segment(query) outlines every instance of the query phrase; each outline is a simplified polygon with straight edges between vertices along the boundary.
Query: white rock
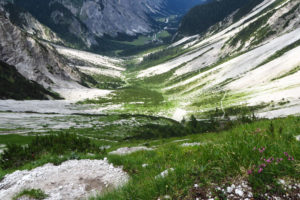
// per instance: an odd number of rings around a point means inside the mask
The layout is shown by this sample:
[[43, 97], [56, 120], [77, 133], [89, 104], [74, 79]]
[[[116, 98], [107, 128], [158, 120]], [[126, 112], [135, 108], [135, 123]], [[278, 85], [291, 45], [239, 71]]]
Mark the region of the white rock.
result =
[[251, 192], [249, 192], [248, 195], [248, 197], [252, 198], [253, 197], [253, 193]]
[[159, 175], [155, 176], [155, 179], [162, 178], [166, 177], [169, 173], [169, 172], [173, 172], [174, 170], [175, 169], [171, 168], [169, 169], [168, 169], [160, 173]]
[[145, 168], [149, 165], [147, 164], [142, 164], [142, 167]]
[[184, 147], [188, 147], [199, 146], [201, 145], [201, 143], [195, 142], [193, 143], [184, 143], [180, 146]]
[[234, 188], [235, 187], [230, 186], [232, 187], [227, 187], [226, 191], [228, 192], [226, 193], [232, 193], [232, 192]]
[[141, 146], [139, 147], [126, 147], [120, 148], [116, 150], [109, 153], [110, 154], [121, 155], [125, 155], [133, 153], [139, 151], [149, 151], [153, 150], [152, 148], [144, 147], [145, 146]]
[[14, 173], [6, 175], [0, 183], [0, 200], [11, 200], [14, 195], [25, 189], [40, 189], [50, 196], [46, 200], [82, 199], [85, 199], [92, 195], [93, 191], [100, 193], [105, 190], [104, 185], [112, 187], [118, 187], [126, 183], [129, 177], [121, 168], [112, 167], [107, 161], [101, 160], [71, 160], [63, 163], [59, 166], [55, 166], [52, 164], [47, 164], [29, 171], [28, 170], [20, 171], [15, 171]]
[[235, 189], [235, 194], [236, 194], [242, 197], [244, 194], [244, 192], [243, 191], [239, 189]]

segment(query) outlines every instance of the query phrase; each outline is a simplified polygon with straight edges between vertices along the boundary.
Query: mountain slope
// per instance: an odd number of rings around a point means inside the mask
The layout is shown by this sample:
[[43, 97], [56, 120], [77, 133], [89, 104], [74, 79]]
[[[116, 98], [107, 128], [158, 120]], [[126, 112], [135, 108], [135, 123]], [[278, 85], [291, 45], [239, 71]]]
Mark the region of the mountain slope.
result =
[[10, 15], [0, 7], [0, 57], [2, 61], [10, 65], [15, 66], [19, 73], [27, 79], [36, 82], [46, 88], [58, 92], [65, 98], [72, 98], [73, 94], [77, 97], [82, 91], [86, 96], [87, 99], [91, 95], [94, 97], [98, 95], [102, 95], [104, 91], [98, 90], [90, 90], [82, 85], [83, 84], [83, 79], [87, 79], [86, 75], [82, 74], [75, 66], [69, 65], [67, 59], [58, 53], [54, 47], [37, 39], [34, 35], [30, 34], [25, 30], [20, 28], [12, 23], [7, 16]]
[[[160, 92], [163, 97], [161, 104], [156, 106], [155, 112], [160, 115], [171, 116], [179, 120], [186, 115], [194, 114], [199, 117], [205, 117], [216, 112], [218, 116], [233, 115], [235, 111], [250, 106], [250, 112], [259, 112], [261, 116], [271, 117], [299, 113], [299, 92], [300, 86], [299, 69], [300, 61], [299, 57], [300, 23], [298, 1], [275, 0], [271, 1], [264, 1], [256, 6], [238, 21], [231, 20], [234, 16], [230, 13], [222, 23], [227, 25], [221, 26], [219, 31], [209, 28], [204, 36], [197, 35], [184, 38], [165, 49], [145, 56], [143, 62], [137, 65], [136, 79], [133, 84], [139, 81], [147, 87]], [[143, 70], [143, 66], [148, 67]]]
[[7, 65], [7, 64], [1, 61], [0, 62], [0, 99], [12, 99], [21, 100], [25, 99], [27, 100], [32, 99], [36, 99], [45, 100], [50, 98], [57, 99], [60, 97], [56, 94], [52, 93], [48, 91], [44, 88], [35, 82], [29, 81], [22, 76], [16, 69], [14, 66]]
[[252, 10], [256, 5], [260, 4], [264, 0], [246, 0], [242, 1], [238, 0], [223, 0], [219, 1], [215, 0], [206, 4], [197, 6], [191, 9], [184, 17], [179, 28], [179, 33], [185, 35], [190, 35], [199, 34], [204, 32], [208, 30], [212, 26], [221, 21], [225, 18], [231, 14], [233, 14], [234, 21], [238, 20]]

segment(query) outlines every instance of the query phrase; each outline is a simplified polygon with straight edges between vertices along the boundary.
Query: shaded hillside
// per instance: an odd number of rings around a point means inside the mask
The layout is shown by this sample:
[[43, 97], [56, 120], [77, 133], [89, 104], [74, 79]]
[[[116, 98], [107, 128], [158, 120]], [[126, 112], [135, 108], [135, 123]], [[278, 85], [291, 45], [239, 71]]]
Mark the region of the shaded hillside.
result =
[[0, 62], [0, 99], [10, 99], [23, 100], [34, 99], [43, 100], [51, 98], [55, 99], [59, 99], [60, 97], [56, 94], [50, 92], [46, 90], [46, 89], [35, 82], [31, 81], [29, 81], [25, 78], [17, 71], [15, 67], [7, 64], [1, 61]]
[[197, 6], [191, 9], [184, 17], [179, 28], [179, 33], [185, 35], [192, 35], [202, 33], [215, 24], [223, 20], [231, 14], [236, 11], [237, 11], [233, 16], [233, 20], [237, 20], [244, 16], [248, 13], [256, 6], [264, 0], [243, 0], [245, 1], [237, 0], [226, 0], [218, 1], [216, 0], [209, 3]]

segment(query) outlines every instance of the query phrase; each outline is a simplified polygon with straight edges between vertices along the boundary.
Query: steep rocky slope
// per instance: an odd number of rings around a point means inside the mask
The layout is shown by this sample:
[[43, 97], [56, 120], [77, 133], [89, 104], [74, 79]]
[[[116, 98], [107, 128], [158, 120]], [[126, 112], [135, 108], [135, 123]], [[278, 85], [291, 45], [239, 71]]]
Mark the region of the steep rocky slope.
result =
[[[19, 73], [27, 79], [38, 83], [47, 89], [58, 91], [58, 89], [64, 98], [69, 96], [64, 94], [65, 89], [72, 90], [86, 90], [86, 88], [81, 85], [82, 79], [86, 75], [81, 74], [77, 68], [68, 64], [67, 60], [57, 52], [57, 50], [52, 46], [39, 40], [34, 36], [12, 23], [9, 19], [9, 14], [2, 9], [0, 15], [0, 57], [2, 61], [16, 67]], [[94, 91], [93, 93], [98, 94], [102, 92]]]
[[17, 27], [11, 23], [3, 12], [0, 17], [1, 17], [0, 26], [0, 36], [1, 40], [0, 42], [1, 50], [0, 55], [1, 59], [11, 65], [14, 65], [23, 76], [31, 80], [38, 82], [46, 87], [58, 86], [63, 87], [63, 85], [58, 83], [60, 80], [65, 82], [65, 84], [68, 84], [68, 81], [74, 81], [72, 80], [80, 81], [80, 77], [76, 70], [69, 67], [65, 65], [64, 61], [51, 46], [42, 43], [34, 38], [29, 36], [24, 32], [23, 32]]
[[20, 74], [18, 72], [14, 66], [10, 66], [0, 60], [0, 99], [14, 99], [21, 100], [25, 99], [29, 100], [32, 99], [36, 99], [45, 100], [50, 98], [52, 99], [56, 99], [60, 97], [56, 94], [52, 93], [48, 91], [44, 88], [35, 82], [29, 81], [26, 79]]

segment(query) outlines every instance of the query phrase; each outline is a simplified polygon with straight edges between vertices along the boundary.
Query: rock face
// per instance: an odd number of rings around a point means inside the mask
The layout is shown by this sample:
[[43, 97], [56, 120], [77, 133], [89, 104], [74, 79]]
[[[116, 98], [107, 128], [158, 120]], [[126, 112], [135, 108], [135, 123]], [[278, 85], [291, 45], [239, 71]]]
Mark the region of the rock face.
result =
[[37, 38], [55, 43], [63, 43], [62, 39], [58, 37], [56, 33], [55, 33], [50, 29], [44, 25], [42, 24], [30, 14], [31, 13], [26, 12], [13, 4], [9, 3], [5, 2], [7, 3], [3, 3], [2, 7], [6, 10], [7, 13], [6, 13], [9, 19], [13, 24], [17, 26], [22, 30], [33, 36]]
[[42, 85], [46, 88], [54, 88], [69, 87], [77, 85], [81, 80], [79, 72], [75, 69], [65, 64], [64, 58], [59, 55], [53, 47], [38, 40], [12, 23], [9, 19], [8, 14], [0, 7], [0, 59], [4, 62], [15, 67], [21, 75], [28, 79], [36, 82]]

